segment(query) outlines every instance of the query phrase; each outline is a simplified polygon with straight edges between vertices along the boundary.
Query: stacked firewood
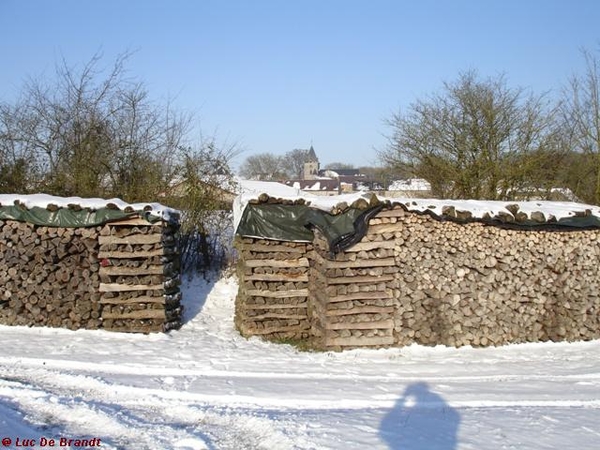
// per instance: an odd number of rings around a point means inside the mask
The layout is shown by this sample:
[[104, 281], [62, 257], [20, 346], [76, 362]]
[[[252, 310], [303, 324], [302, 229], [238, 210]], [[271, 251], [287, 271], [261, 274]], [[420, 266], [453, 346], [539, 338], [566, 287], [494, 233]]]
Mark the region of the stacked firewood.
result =
[[390, 229], [398, 271], [398, 287], [393, 290], [398, 306], [395, 319], [396, 345], [406, 345], [410, 343], [483, 346], [519, 342], [586, 340], [600, 338], [600, 268], [597, 263], [600, 252], [600, 229], [573, 231], [508, 229], [477, 223], [459, 224], [439, 221], [427, 215], [405, 213]]
[[303, 339], [309, 337], [308, 304], [308, 277], [309, 265], [308, 252], [313, 248], [310, 244], [298, 242], [284, 242], [244, 237], [236, 239], [236, 247], [240, 255], [240, 262], [238, 266], [239, 290], [236, 302], [235, 322], [238, 329], [244, 336], [259, 335], [269, 339]]
[[32, 325], [58, 327], [73, 329], [84, 328], [98, 328], [101, 323], [100, 295], [98, 291], [99, 281], [99, 265], [97, 257], [99, 227], [81, 228], [68, 228], [37, 226], [31, 224], [14, 221], [0, 221], [0, 318], [0, 323], [8, 325]]
[[311, 271], [311, 297], [314, 301], [312, 311], [313, 335], [319, 348], [336, 350], [361, 347], [381, 347], [394, 345], [394, 314], [396, 309], [393, 288], [397, 287], [396, 279], [398, 270], [394, 256], [394, 243], [384, 238], [387, 234], [385, 228], [370, 227], [370, 233], [357, 244], [334, 256], [330, 254], [328, 244], [319, 232], [315, 231], [315, 242], [314, 261]]
[[8, 325], [48, 326], [75, 329], [83, 328], [138, 332], [166, 331], [180, 326], [179, 262], [174, 237], [176, 226], [165, 222], [153, 224], [141, 219], [132, 219], [124, 222], [113, 222], [103, 226], [71, 228], [41, 226], [9, 220], [0, 223], [0, 323]]
[[102, 328], [115, 331], [141, 332], [167, 331], [181, 326], [180, 284], [179, 263], [175, 237], [176, 226], [165, 222], [151, 224], [144, 220], [132, 219], [124, 221], [107, 223], [100, 229], [98, 258], [101, 266], [99, 270], [102, 313]]
[[[505, 213], [475, 221], [469, 211], [457, 211], [452, 207], [443, 208], [442, 215], [409, 211], [406, 204], [386, 204], [384, 209], [371, 218], [366, 233], [358, 243], [334, 255], [320, 231], [315, 230], [312, 245], [252, 238], [238, 238], [240, 289], [236, 305], [236, 324], [244, 335], [309, 338], [315, 347], [333, 350], [362, 347], [405, 346], [410, 344], [462, 346], [484, 346], [523, 342], [588, 340], [600, 338], [600, 228], [574, 229], [560, 226], [553, 217], [533, 212], [529, 217], [509, 204]], [[529, 227], [537, 223], [547, 228]]]

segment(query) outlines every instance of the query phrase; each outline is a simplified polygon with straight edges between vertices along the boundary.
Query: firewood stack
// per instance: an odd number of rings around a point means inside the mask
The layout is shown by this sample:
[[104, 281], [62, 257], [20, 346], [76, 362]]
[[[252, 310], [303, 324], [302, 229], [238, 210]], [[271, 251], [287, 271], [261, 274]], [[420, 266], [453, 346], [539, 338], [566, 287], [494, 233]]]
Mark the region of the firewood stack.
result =
[[402, 346], [417, 343], [428, 345], [483, 346], [520, 342], [589, 340], [600, 338], [600, 268], [598, 264], [600, 253], [600, 229], [578, 231], [507, 229], [476, 222], [461, 224], [439, 221], [427, 215], [407, 213], [399, 219], [393, 231], [394, 252], [399, 272], [399, 286], [393, 290], [398, 306], [395, 319], [396, 345]]
[[99, 227], [83, 228], [68, 228], [37, 226], [27, 223], [0, 219], [0, 260], [3, 264], [0, 268], [0, 323], [7, 325], [30, 325], [57, 327], [73, 329], [86, 328], [93, 329], [101, 326], [100, 312], [101, 313], [97, 251]]
[[100, 229], [98, 258], [101, 266], [99, 270], [102, 313], [102, 329], [126, 332], [146, 332], [166, 331], [180, 327], [181, 309], [179, 262], [175, 238], [176, 226], [165, 222], [152, 224], [144, 220], [134, 219], [125, 221], [108, 223]]
[[[172, 211], [174, 223], [161, 220], [152, 223], [132, 213], [128, 219], [119, 222], [109, 221], [103, 225], [74, 227], [44, 226], [16, 220], [0, 220], [0, 324], [12, 325], [44, 326], [74, 329], [82, 328], [134, 332], [168, 331], [181, 325], [179, 261], [175, 240], [177, 212]], [[49, 204], [47, 210], [53, 213], [61, 208]]]
[[[394, 257], [394, 243], [386, 225], [380, 225], [384, 219], [371, 219], [368, 234], [357, 244], [334, 256], [330, 255], [327, 242], [318, 231], [315, 231], [315, 241], [314, 262], [311, 271], [311, 297], [314, 301], [312, 320], [314, 334], [318, 348], [337, 350], [364, 347], [386, 347], [394, 344], [394, 324], [395, 302], [393, 288], [397, 287], [397, 274], [399, 270]], [[388, 212], [380, 212], [378, 217], [387, 216]]]
[[236, 239], [236, 246], [240, 254], [240, 264], [238, 265], [239, 291], [236, 301], [235, 323], [238, 329], [245, 336], [257, 335], [270, 339], [303, 339], [309, 337], [308, 304], [308, 275], [309, 265], [308, 254], [312, 248], [310, 244], [298, 242], [285, 242], [244, 237]]
[[[584, 229], [567, 227], [552, 216], [533, 211], [529, 214], [512, 207], [476, 220], [469, 211], [458, 211], [453, 207], [444, 207], [439, 216], [429, 212], [410, 211], [407, 204], [389, 204], [369, 221], [368, 229], [360, 242], [334, 255], [320, 231], [314, 230], [313, 245], [253, 238], [238, 238], [240, 290], [236, 304], [236, 324], [244, 335], [308, 338], [316, 348], [335, 350], [366, 347], [403, 346], [412, 344], [462, 346], [485, 346], [524, 342], [589, 340], [600, 338], [600, 228], [593, 224]], [[590, 218], [588, 211], [580, 212], [574, 204], [572, 217]]]

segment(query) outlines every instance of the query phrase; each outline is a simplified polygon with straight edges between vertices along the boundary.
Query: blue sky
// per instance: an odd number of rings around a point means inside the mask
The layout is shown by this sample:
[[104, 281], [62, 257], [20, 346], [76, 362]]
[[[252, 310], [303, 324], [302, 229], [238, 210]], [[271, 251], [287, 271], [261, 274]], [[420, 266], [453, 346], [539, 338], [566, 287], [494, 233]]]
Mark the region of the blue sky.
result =
[[144, 82], [157, 102], [171, 98], [177, 108], [195, 113], [201, 132], [238, 145], [244, 150], [235, 163], [254, 153], [267, 152], [282, 154], [295, 148], [308, 148], [312, 143], [322, 163], [341, 161], [359, 166], [377, 164], [376, 149], [385, 146], [386, 118], [412, 102], [442, 88], [442, 82], [455, 80], [461, 71], [476, 69], [483, 78], [505, 73], [510, 87], [526, 87], [537, 93], [558, 92], [572, 73], [583, 73], [582, 48], [600, 52], [600, 0], [454, 0], [395, 0], [213, 1], [195, 0], [148, 1], [132, 0], [0, 0], [0, 100], [14, 100], [27, 76], [53, 76], [55, 63], [64, 57], [71, 66], [85, 63], [100, 50], [108, 67], [122, 52], [135, 51], [127, 66], [130, 75]]

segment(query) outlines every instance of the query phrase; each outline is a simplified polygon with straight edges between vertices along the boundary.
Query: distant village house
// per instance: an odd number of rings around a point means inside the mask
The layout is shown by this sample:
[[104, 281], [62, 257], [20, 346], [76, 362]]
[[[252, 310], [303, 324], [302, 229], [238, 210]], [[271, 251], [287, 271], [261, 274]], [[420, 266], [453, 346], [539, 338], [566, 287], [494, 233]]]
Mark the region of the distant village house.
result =
[[410, 180], [400, 180], [392, 181], [389, 186], [385, 186], [360, 171], [360, 169], [350, 168], [320, 169], [320, 162], [312, 145], [308, 151], [307, 159], [304, 164], [303, 177], [299, 179], [291, 179], [283, 182], [288, 186], [319, 195], [337, 195], [343, 193], [363, 191], [379, 192], [394, 197], [428, 197], [431, 192], [431, 186], [427, 181], [418, 179]]

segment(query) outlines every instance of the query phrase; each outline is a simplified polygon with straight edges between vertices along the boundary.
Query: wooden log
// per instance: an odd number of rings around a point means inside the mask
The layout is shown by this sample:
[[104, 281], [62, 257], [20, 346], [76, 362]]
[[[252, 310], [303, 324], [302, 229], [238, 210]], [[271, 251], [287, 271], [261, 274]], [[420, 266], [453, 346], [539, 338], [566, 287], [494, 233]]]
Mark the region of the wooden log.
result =
[[277, 319], [304, 320], [308, 319], [306, 314], [300, 315], [296, 314], [274, 313], [271, 312], [263, 314], [254, 316], [247, 316], [245, 320], [252, 321], [256, 321], [268, 319]]
[[396, 266], [396, 261], [394, 257], [374, 259], [359, 260], [351, 261], [335, 261], [327, 260], [315, 252], [315, 261], [320, 264], [326, 269], [342, 268], [366, 268], [387, 267]]
[[382, 346], [394, 345], [394, 336], [386, 336], [368, 337], [362, 336], [364, 337], [334, 337], [336, 338], [329, 337], [325, 339], [325, 346], [328, 347], [334, 346], [349, 347], [359, 347]]
[[346, 249], [345, 248], [345, 252], [350, 253], [362, 251], [370, 251], [376, 249], [394, 249], [396, 243], [392, 240], [388, 241], [378, 241], [364, 242], [360, 242]]
[[166, 314], [164, 309], [150, 309], [148, 310], [144, 310], [129, 312], [118, 313], [110, 312], [102, 312], [102, 319], [113, 319], [117, 320], [132, 319], [166, 319]]
[[326, 282], [330, 285], [345, 284], [376, 283], [394, 281], [396, 277], [393, 275], [369, 276], [360, 276], [356, 276], [342, 277], [329, 277]]
[[396, 208], [392, 209], [385, 209], [379, 212], [375, 217], [376, 218], [389, 217], [404, 217], [410, 214], [403, 209], [401, 208]]
[[245, 324], [243, 332], [253, 335], [265, 335], [278, 333], [285, 332], [300, 332], [308, 330], [310, 328], [308, 322], [297, 325], [281, 326], [275, 327], [271, 327], [261, 328], [251, 327]]
[[125, 259], [134, 258], [147, 258], [155, 256], [161, 256], [173, 252], [173, 251], [166, 248], [162, 249], [158, 249], [149, 251], [133, 251], [129, 252], [125, 251], [101, 251], [97, 254], [99, 259], [109, 259], [114, 258], [118, 259], [121, 258]]
[[246, 275], [244, 274], [240, 277], [245, 281], [256, 281], [291, 282], [309, 282], [309, 277], [307, 273], [291, 274], [279, 272], [272, 274], [256, 274]]
[[105, 236], [99, 236], [98, 240], [100, 245], [112, 244], [116, 244], [120, 245], [124, 244], [128, 245], [149, 244], [154, 244], [161, 243], [164, 237], [159, 233], [154, 233], [152, 234], [136, 234], [122, 237], [112, 236], [113, 235]]
[[99, 272], [100, 275], [113, 276], [133, 276], [152, 275], [156, 274], [163, 275], [165, 272], [165, 265], [151, 265], [153, 266], [141, 267], [111, 266], [100, 267]]
[[[147, 296], [138, 296], [140, 297], [124, 298], [103, 298], [99, 300], [99, 304], [107, 304], [122, 305], [126, 304], [151, 303], [165, 304], [169, 302], [166, 296], [153, 297]], [[177, 299], [172, 302], [178, 301]]]
[[387, 293], [379, 291], [371, 291], [369, 292], [359, 292], [348, 294], [342, 295], [330, 296], [328, 301], [331, 303], [342, 302], [352, 300], [377, 300], [381, 299], [386, 300], [390, 300], [394, 297], [390, 297]]
[[272, 259], [256, 260], [246, 260], [243, 264], [247, 267], [253, 268], [258, 267], [288, 268], [299, 267], [309, 267], [309, 261], [307, 257], [303, 257], [295, 260], [276, 260]]
[[307, 308], [308, 304], [306, 301], [301, 303], [293, 304], [278, 304], [272, 303], [260, 305], [256, 304], [249, 304], [247, 303], [240, 306], [241, 309], [246, 310], [258, 310], [281, 309], [290, 309], [303, 308]]
[[164, 332], [167, 324], [140, 325], [134, 324], [128, 324], [126, 325], [106, 326], [104, 324], [101, 328], [108, 331], [128, 333], [145, 333]]
[[394, 328], [394, 319], [385, 319], [387, 320], [375, 321], [371, 322], [367, 321], [361, 322], [338, 322], [334, 323], [328, 322], [325, 325], [325, 329], [330, 330], [360, 330], [383, 329], [390, 329], [390, 330]]
[[366, 306], [356, 306], [352, 308], [346, 309], [328, 309], [325, 314], [329, 317], [344, 316], [348, 315], [367, 314], [373, 313], [374, 314], [390, 314], [395, 312], [395, 306], [372, 306], [368, 305]]
[[285, 253], [293, 253], [302, 254], [306, 253], [306, 247], [293, 247], [285, 245], [277, 244], [272, 245], [258, 244], [240, 244], [236, 247], [243, 251], [262, 253], [278, 252]]
[[399, 231], [399, 226], [395, 223], [391, 224], [382, 224], [369, 226], [367, 236], [371, 235], [382, 234], [392, 234]]
[[165, 288], [164, 284], [150, 285], [132, 285], [117, 283], [100, 283], [99, 288], [99, 292], [123, 292], [128, 291], [151, 290], [161, 290]]
[[280, 298], [305, 297], [308, 297], [309, 293], [309, 289], [297, 289], [295, 290], [280, 291], [258, 290], [247, 290], [245, 293], [246, 296], [251, 297], [257, 297]]
[[160, 221], [158, 222], [150, 222], [137, 216], [126, 219], [118, 220], [109, 222], [107, 225], [111, 227], [120, 226], [125, 226], [129, 227], [138, 226], [149, 226], [160, 227], [161, 225]]

